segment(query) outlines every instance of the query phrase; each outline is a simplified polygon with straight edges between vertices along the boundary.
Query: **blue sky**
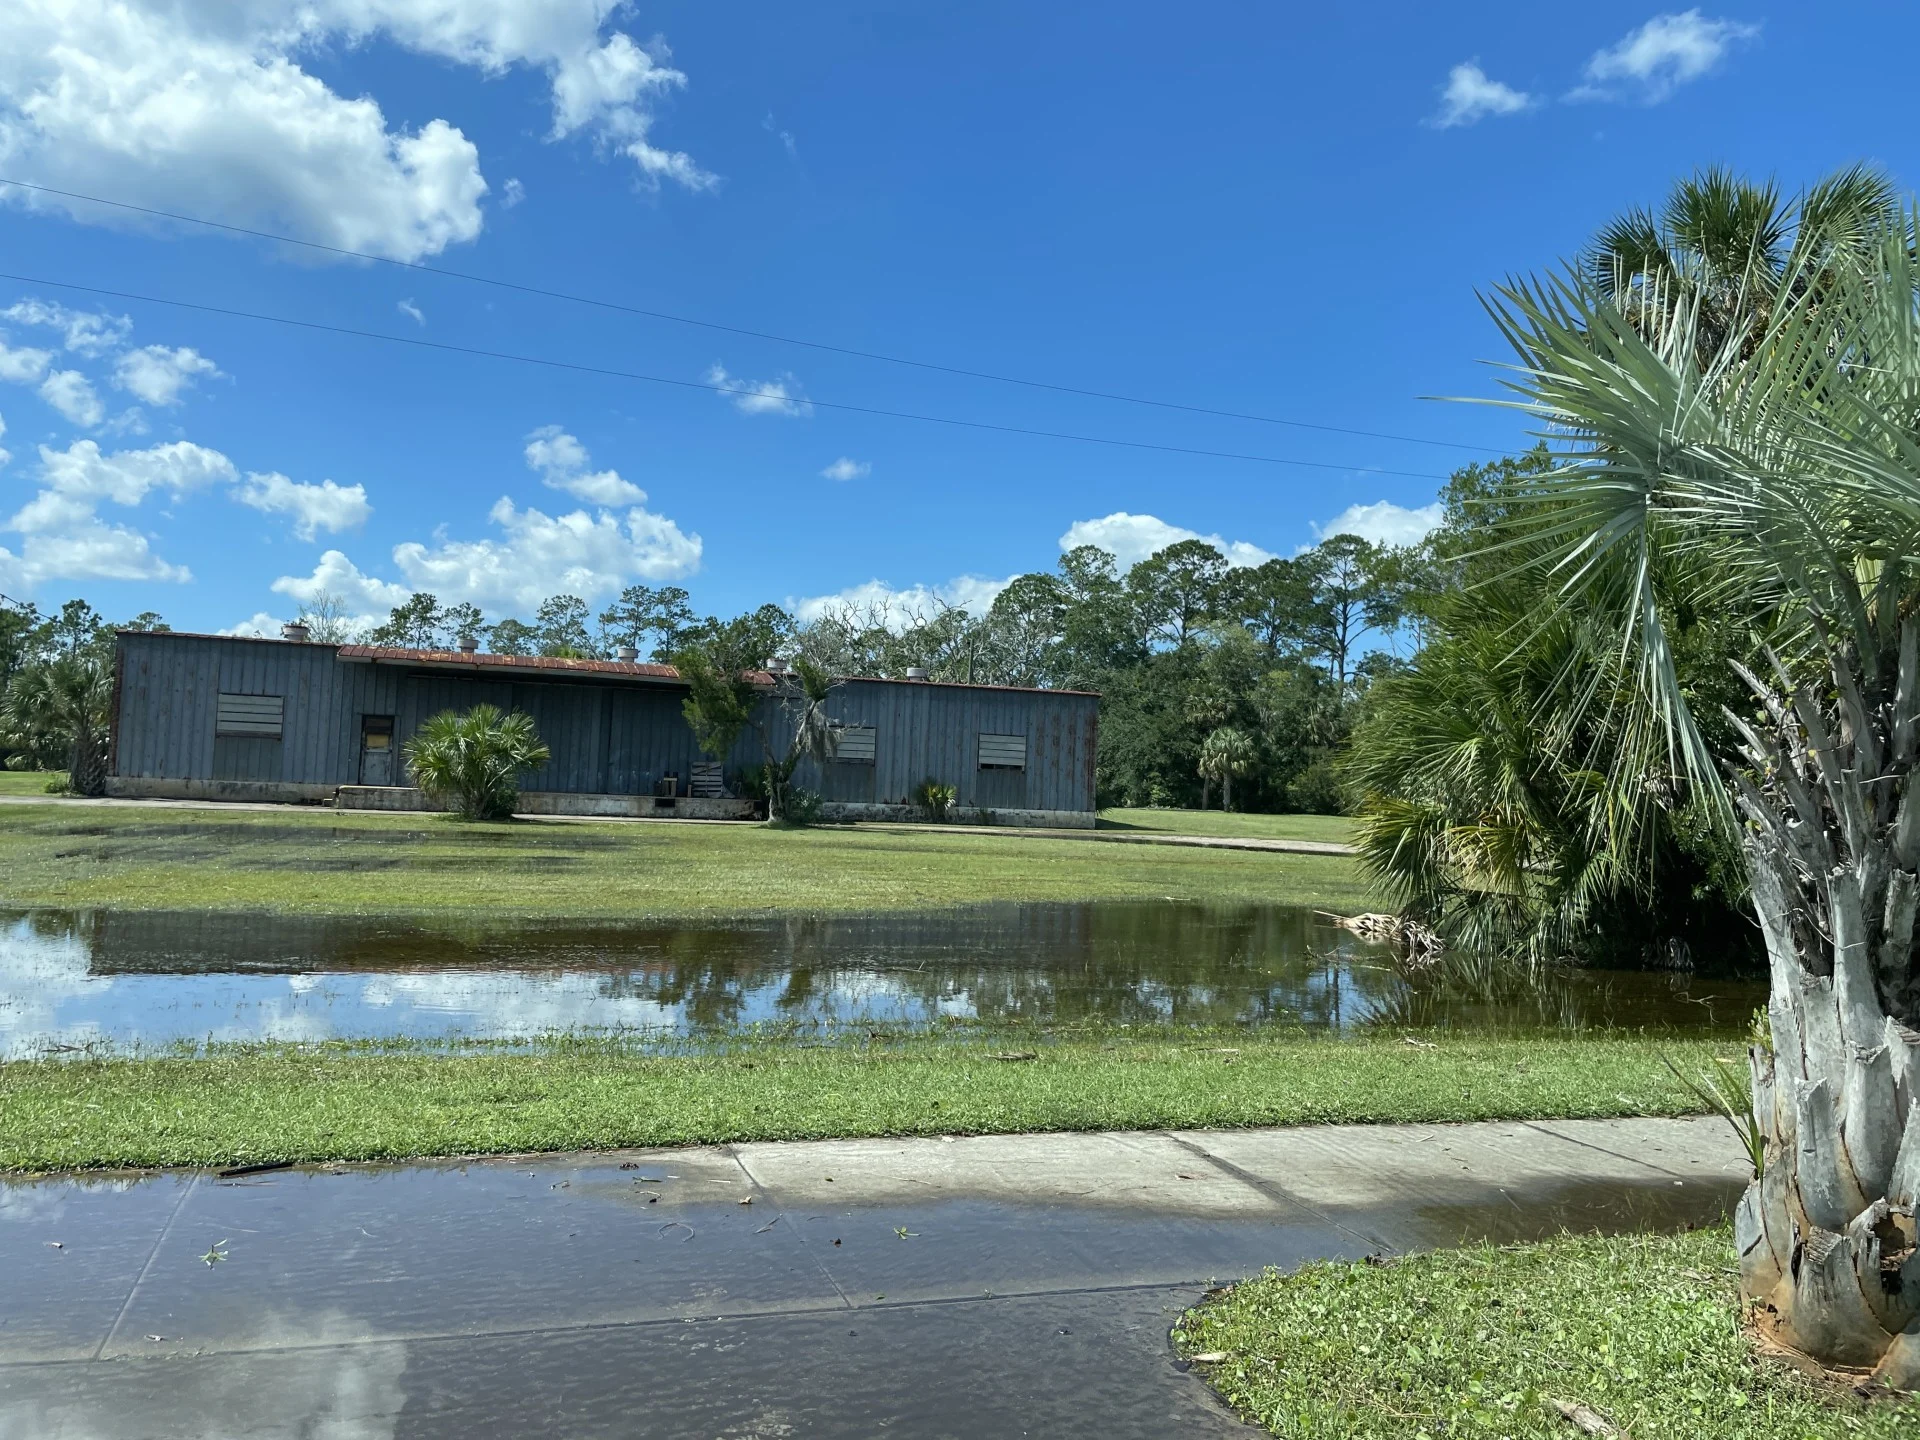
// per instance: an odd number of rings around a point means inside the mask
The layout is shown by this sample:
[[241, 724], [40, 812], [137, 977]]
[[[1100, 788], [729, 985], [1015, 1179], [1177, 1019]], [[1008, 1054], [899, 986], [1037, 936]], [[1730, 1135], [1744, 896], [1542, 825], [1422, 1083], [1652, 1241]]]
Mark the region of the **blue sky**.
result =
[[[600, 604], [626, 582], [683, 583], [713, 613], [855, 592], [981, 600], [1010, 574], [1051, 566], [1064, 542], [1102, 540], [1128, 559], [1185, 532], [1220, 538], [1238, 559], [1292, 551], [1339, 523], [1388, 539], [1413, 535], [1448, 468], [1525, 442], [1509, 415], [1421, 397], [1494, 394], [1498, 347], [1475, 291], [1573, 252], [1605, 220], [1707, 162], [1800, 183], [1861, 159], [1915, 183], [1907, 96], [1920, 12], [1896, 3], [1691, 9], [1521, 5], [608, 5], [598, 0], [14, 0], [0, 17], [0, 177], [772, 334], [1073, 387], [1435, 441], [1459, 448], [1185, 413], [981, 380], [535, 297], [13, 189], [0, 192], [0, 269], [32, 280], [0, 280], [0, 591], [47, 605], [79, 593], [114, 616], [155, 608], [179, 628], [269, 627], [322, 587], [371, 616], [418, 588], [506, 615], [564, 589]], [[169, 299], [679, 381], [656, 384], [299, 329], [155, 302]], [[1100, 445], [848, 412], [828, 402], [1170, 448]], [[1311, 467], [1174, 453], [1182, 448], [1312, 462]]]

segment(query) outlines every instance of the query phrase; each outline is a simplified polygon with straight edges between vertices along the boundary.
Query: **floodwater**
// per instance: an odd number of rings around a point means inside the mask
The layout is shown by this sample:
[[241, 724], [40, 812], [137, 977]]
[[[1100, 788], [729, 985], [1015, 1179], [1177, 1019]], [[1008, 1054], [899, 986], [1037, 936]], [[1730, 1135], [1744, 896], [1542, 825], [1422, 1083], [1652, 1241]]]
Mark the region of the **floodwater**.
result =
[[919, 912], [589, 926], [521, 923], [448, 932], [401, 919], [150, 912], [0, 911], [0, 1059], [252, 1040], [526, 1038], [555, 1033], [721, 1036], [767, 1026], [932, 1025], [948, 1020], [1065, 1024], [1283, 1024], [1336, 1032], [1390, 1024], [1463, 1028], [1628, 1026], [1699, 1032], [1740, 1027], [1765, 995], [1760, 984], [1658, 973], [1582, 972], [1501, 997], [1439, 982], [1409, 982], [1393, 968], [1390, 954], [1295, 906], [1206, 906], [1171, 901], [987, 905]]

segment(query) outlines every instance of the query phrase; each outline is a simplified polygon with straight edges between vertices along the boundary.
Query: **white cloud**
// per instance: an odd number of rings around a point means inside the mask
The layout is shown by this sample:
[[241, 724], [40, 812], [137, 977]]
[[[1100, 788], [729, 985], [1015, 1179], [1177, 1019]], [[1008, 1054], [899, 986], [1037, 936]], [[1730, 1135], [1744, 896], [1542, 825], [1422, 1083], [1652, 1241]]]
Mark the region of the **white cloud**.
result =
[[0, 380], [16, 384], [35, 384], [45, 375], [52, 359], [50, 352], [41, 349], [21, 347], [10, 347], [0, 341]]
[[624, 479], [614, 470], [590, 472], [590, 456], [577, 438], [552, 424], [533, 432], [525, 446], [524, 455], [528, 466], [541, 475], [544, 485], [606, 508], [644, 505], [645, 491]]
[[170, 565], [152, 552], [148, 538], [136, 530], [100, 520], [96, 510], [103, 502], [135, 508], [150, 494], [162, 490], [177, 499], [216, 483], [234, 479], [234, 467], [222, 453], [184, 441], [104, 455], [96, 442], [82, 439], [63, 451], [40, 447], [42, 489], [2, 527], [25, 536], [20, 555], [0, 549], [0, 571], [28, 589], [48, 579], [108, 579], [182, 581], [192, 578], [186, 568]]
[[104, 407], [92, 385], [80, 371], [68, 369], [50, 372], [38, 387], [41, 398], [75, 426], [91, 428], [100, 424], [104, 417]]
[[1627, 84], [1644, 104], [1655, 104], [1667, 98], [1675, 89], [1712, 71], [1735, 44], [1758, 37], [1760, 26], [1727, 20], [1705, 18], [1698, 9], [1659, 15], [1629, 33], [1615, 45], [1594, 53], [1585, 69], [1585, 82], [1567, 97], [1576, 100], [1616, 98], [1618, 84]]
[[427, 322], [423, 312], [410, 297], [397, 302], [396, 309], [403, 315], [413, 320], [423, 328]]
[[166, 407], [178, 404], [184, 391], [200, 376], [217, 376], [221, 374], [214, 363], [190, 347], [171, 348], [158, 345], [150, 345], [121, 355], [115, 365], [115, 385], [150, 404]]
[[1316, 535], [1321, 540], [1340, 534], [1355, 535], [1374, 544], [1400, 546], [1416, 544], [1444, 521], [1444, 506], [1438, 502], [1415, 508], [1409, 508], [1385, 501], [1350, 506], [1324, 526], [1314, 526]]
[[16, 303], [0, 314], [4, 318], [17, 324], [57, 329], [61, 331], [65, 349], [90, 358], [97, 357], [123, 345], [131, 332], [132, 324], [129, 317], [108, 315], [103, 312], [83, 312], [36, 298], [30, 298]]
[[795, 417], [812, 414], [812, 405], [805, 398], [798, 381], [791, 373], [766, 381], [755, 382], [732, 377], [720, 363], [714, 363], [706, 374], [706, 383], [725, 393], [742, 413], [751, 415], [774, 414]]
[[930, 619], [946, 606], [961, 609], [976, 617], [984, 615], [1013, 577], [998, 579], [967, 574], [940, 585], [918, 584], [896, 588], [877, 578], [830, 595], [787, 599], [787, 608], [804, 624], [828, 614], [847, 611], [863, 617], [870, 616], [899, 633], [921, 620]]
[[[0, 468], [4, 468], [11, 460], [11, 453], [0, 446]], [[4, 438], [6, 427], [4, 417], [0, 415], [0, 438]]]
[[44, 489], [8, 523], [8, 528], [23, 530], [42, 529], [55, 516], [73, 514], [76, 504], [91, 509], [96, 502], [109, 502], [128, 507], [138, 506], [151, 492], [164, 491], [176, 499], [219, 482], [234, 480], [236, 473], [231, 461], [220, 452], [182, 440], [141, 450], [104, 454], [95, 440], [79, 440], [62, 452], [40, 446]]
[[[521, 67], [546, 75], [551, 106], [550, 140], [588, 137], [602, 153], [629, 157], [650, 186], [665, 178], [698, 190], [718, 183], [688, 155], [653, 144], [654, 104], [687, 83], [658, 42], [645, 47], [609, 25], [626, 7], [615, 0], [240, 0], [185, 6], [173, 0], [9, 0], [0, 7], [0, 161], [13, 173], [57, 174], [63, 187], [403, 259], [420, 259], [478, 235], [486, 189], [475, 145], [450, 121], [435, 117], [416, 127], [390, 122], [376, 97], [341, 95], [300, 66], [305, 56], [378, 39], [494, 76]], [[146, 224], [80, 201], [16, 190], [6, 198], [29, 208], [59, 210], [85, 223]]]
[[383, 620], [391, 609], [405, 602], [414, 593], [408, 586], [380, 580], [366, 575], [340, 550], [330, 549], [323, 553], [310, 577], [283, 576], [272, 582], [270, 589], [301, 604], [312, 603], [324, 594], [334, 597], [350, 612], [357, 612], [361, 620], [375, 618]]
[[[413, 260], [478, 235], [483, 182], [475, 148], [457, 128], [438, 118], [415, 130], [391, 128], [373, 98], [344, 98], [301, 69], [291, 52], [337, 35], [358, 38], [341, 17], [285, 0], [191, 8], [152, 0], [75, 4], [60, 0], [14, 0], [0, 9], [0, 157], [13, 169], [61, 175], [63, 187], [258, 228], [287, 230], [301, 238]], [[10, 192], [17, 204], [63, 211], [84, 222], [127, 224], [125, 214], [31, 192]]]
[[1063, 552], [1085, 545], [1093, 545], [1114, 555], [1118, 567], [1123, 573], [1134, 564], [1175, 543], [1197, 539], [1215, 546], [1232, 566], [1256, 566], [1274, 557], [1271, 553], [1244, 541], [1227, 542], [1220, 534], [1203, 534], [1168, 523], [1154, 516], [1116, 512], [1105, 517], [1075, 522], [1057, 542]]
[[1534, 97], [1488, 77], [1475, 60], [1453, 66], [1441, 95], [1441, 109], [1431, 122], [1437, 129], [1470, 125], [1489, 115], [1508, 115], [1528, 109], [1537, 103]]
[[503, 208], [511, 209], [516, 207], [525, 200], [525, 189], [523, 183], [517, 177], [506, 180], [501, 192]]
[[583, 510], [553, 517], [533, 508], [519, 509], [505, 496], [488, 513], [503, 537], [469, 541], [438, 540], [432, 547], [413, 541], [394, 547], [393, 561], [414, 587], [447, 599], [469, 601], [488, 609], [529, 610], [554, 593], [569, 593], [591, 601], [612, 594], [635, 579], [660, 580], [686, 576], [698, 568], [702, 550], [701, 538], [683, 533], [672, 520], [635, 506], [622, 517], [604, 509], [593, 515]]
[[[611, 471], [591, 472], [587, 452], [576, 438], [554, 425], [534, 432], [523, 450], [527, 463], [553, 486], [595, 501], [602, 507], [553, 516], [502, 497], [488, 513], [499, 535], [475, 540], [454, 540], [437, 531], [430, 542], [407, 541], [392, 548], [392, 561], [407, 583], [390, 582], [365, 574], [341, 550], [326, 550], [310, 576], [281, 576], [270, 588], [300, 603], [312, 603], [323, 591], [337, 598], [360, 627], [374, 622], [417, 591], [428, 591], [448, 602], [471, 602], [494, 613], [529, 612], [548, 596], [566, 592], [594, 602], [637, 580], [658, 581], [686, 576], [698, 569], [703, 547], [700, 537], [683, 532], [672, 520], [643, 508], [645, 493]], [[248, 476], [248, 488], [270, 493], [324, 492], [328, 487], [297, 486], [281, 476]], [[349, 496], [364, 507], [364, 496], [357, 486], [336, 493], [343, 512]], [[238, 497], [249, 504], [260, 503], [242, 492]]]
[[822, 478], [842, 482], [864, 478], [870, 474], [872, 468], [869, 462], [856, 461], [844, 456], [837, 459], [820, 472]]
[[258, 611], [250, 618], [216, 631], [218, 635], [260, 638], [280, 638], [282, 625], [287, 622], [264, 611]]
[[232, 492], [234, 500], [264, 513], [283, 513], [294, 517], [294, 534], [301, 540], [312, 541], [319, 530], [335, 532], [359, 528], [372, 513], [362, 484], [342, 487], [329, 478], [316, 485], [294, 481], [282, 474], [271, 473], [249, 473], [244, 483]]

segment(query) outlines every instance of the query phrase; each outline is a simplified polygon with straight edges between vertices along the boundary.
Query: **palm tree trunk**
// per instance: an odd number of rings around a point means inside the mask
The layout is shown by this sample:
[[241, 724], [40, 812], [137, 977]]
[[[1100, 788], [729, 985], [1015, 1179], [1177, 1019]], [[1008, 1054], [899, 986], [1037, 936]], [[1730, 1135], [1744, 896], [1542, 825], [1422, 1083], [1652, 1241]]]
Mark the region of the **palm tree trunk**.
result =
[[1761, 780], [1735, 777], [1746, 819], [1754, 901], [1771, 964], [1770, 1047], [1751, 1052], [1755, 1125], [1764, 1141], [1764, 1164], [1740, 1202], [1735, 1219], [1742, 1288], [1758, 1323], [1777, 1339], [1829, 1365], [1869, 1370], [1887, 1386], [1920, 1390], [1920, 1249], [1916, 1249], [1916, 1202], [1920, 1202], [1920, 990], [1913, 945], [1920, 898], [1920, 793], [1912, 789], [1920, 722], [1920, 626], [1910, 617], [1901, 627], [1897, 653], [1874, 666], [1829, 645], [1830, 697], [1808, 688], [1792, 693], [1746, 676], [1771, 717], [1765, 736], [1743, 727], [1748, 760]]
[[95, 797], [104, 795], [108, 753], [106, 741], [84, 717], [78, 724], [71, 754], [68, 784], [71, 792], [78, 795]]
[[1210, 777], [1203, 775], [1203, 786], [1201, 806], [1200, 807], [1202, 811], [1207, 810], [1210, 796]]
[[1231, 801], [1231, 785], [1232, 775], [1229, 770], [1222, 776], [1223, 811], [1230, 812], [1232, 808]]

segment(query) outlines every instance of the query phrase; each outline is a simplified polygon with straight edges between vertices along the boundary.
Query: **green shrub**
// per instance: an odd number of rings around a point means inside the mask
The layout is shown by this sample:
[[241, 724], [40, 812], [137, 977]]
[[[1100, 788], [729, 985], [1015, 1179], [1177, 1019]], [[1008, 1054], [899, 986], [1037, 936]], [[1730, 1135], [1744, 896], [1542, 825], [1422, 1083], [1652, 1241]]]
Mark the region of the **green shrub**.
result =
[[930, 822], [943, 822], [950, 818], [952, 808], [957, 798], [957, 788], [929, 776], [917, 786], [911, 796], [913, 803], [921, 809]]
[[510, 818], [518, 799], [520, 774], [545, 767], [551, 750], [539, 740], [531, 717], [521, 712], [507, 713], [483, 703], [462, 714], [447, 710], [430, 718], [406, 745], [407, 765], [416, 785], [435, 801], [448, 802], [464, 820], [494, 820]]
[[823, 807], [823, 797], [816, 791], [802, 787], [792, 787], [787, 792], [783, 809], [778, 823], [796, 827], [805, 827], [820, 823]]

